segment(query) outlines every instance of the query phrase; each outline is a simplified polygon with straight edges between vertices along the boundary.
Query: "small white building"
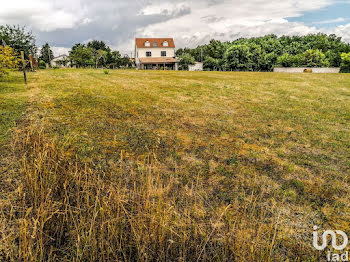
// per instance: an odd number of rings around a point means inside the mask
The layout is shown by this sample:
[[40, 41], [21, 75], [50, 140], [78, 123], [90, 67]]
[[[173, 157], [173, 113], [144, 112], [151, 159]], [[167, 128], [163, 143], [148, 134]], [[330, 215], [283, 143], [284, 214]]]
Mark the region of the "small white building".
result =
[[193, 65], [189, 65], [189, 71], [203, 71], [203, 63], [201, 62], [197, 62]]
[[61, 55], [56, 57], [51, 60], [51, 67], [65, 67], [69, 66], [70, 62], [69, 63], [68, 56], [66, 55]]
[[136, 68], [144, 70], [178, 70], [178, 62], [175, 56], [175, 44], [173, 38], [135, 38], [135, 60]]

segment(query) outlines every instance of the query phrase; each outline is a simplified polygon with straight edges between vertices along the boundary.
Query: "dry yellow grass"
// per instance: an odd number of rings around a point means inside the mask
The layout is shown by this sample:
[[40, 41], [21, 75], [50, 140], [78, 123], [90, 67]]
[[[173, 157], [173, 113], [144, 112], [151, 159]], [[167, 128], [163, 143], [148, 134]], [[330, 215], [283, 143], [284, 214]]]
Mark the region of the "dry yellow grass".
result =
[[[317, 225], [349, 232], [350, 117], [350, 75], [332, 75], [252, 73], [111, 71], [107, 76], [102, 70], [48, 70], [29, 75], [29, 87], [20, 96], [28, 102], [24, 117], [19, 121], [19, 111], [10, 116], [19, 123], [4, 141], [1, 151], [3, 155], [0, 227], [0, 256], [3, 260], [44, 261], [302, 261], [320, 261], [325, 255], [314, 251], [311, 244], [312, 226]], [[10, 85], [17, 85], [20, 80], [15, 74]], [[4, 101], [10, 104], [9, 97], [3, 96]]]

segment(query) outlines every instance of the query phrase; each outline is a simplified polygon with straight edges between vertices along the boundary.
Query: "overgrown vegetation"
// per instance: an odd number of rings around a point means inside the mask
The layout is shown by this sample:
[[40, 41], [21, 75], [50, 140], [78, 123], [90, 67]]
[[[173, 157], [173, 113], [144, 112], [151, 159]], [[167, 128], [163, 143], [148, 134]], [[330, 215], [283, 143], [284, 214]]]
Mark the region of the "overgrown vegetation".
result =
[[27, 60], [29, 57], [29, 55], [35, 56], [37, 51], [37, 48], [35, 44], [35, 38], [32, 33], [33, 32], [28, 32], [25, 27], [23, 27], [12, 25], [8, 25], [4, 26], [0, 25], [0, 45], [7, 45], [11, 47], [12, 47], [19, 55], [20, 51], [24, 51], [25, 57]]
[[194, 59], [190, 54], [186, 53], [183, 54], [183, 55], [179, 57], [179, 69], [182, 70], [187, 70], [189, 69], [189, 65], [193, 65], [195, 64], [195, 60]]
[[[6, 144], [13, 149], [4, 151], [1, 167], [0, 259], [32, 261], [304, 261], [321, 261], [325, 256], [312, 248], [312, 229], [314, 225], [341, 230], [350, 233], [349, 207], [350, 135], [349, 128], [350, 104], [350, 76], [343, 74], [332, 75], [204, 72], [111, 71], [107, 76], [100, 70], [61, 70], [45, 70], [29, 75], [29, 83], [25, 96], [29, 103], [24, 117], [12, 131], [12, 141]], [[8, 95], [1, 98], [9, 105], [20, 98], [12, 90], [21, 81], [15, 77], [7, 86]]]
[[112, 68], [123, 68], [132, 67], [133, 65], [129, 57], [125, 55], [123, 56], [117, 51], [112, 51], [110, 47], [108, 47], [104, 41], [93, 40], [86, 44], [78, 44], [74, 45], [69, 53], [69, 57], [72, 65], [81, 68], [90, 67], [101, 68], [99, 67]]
[[51, 62], [54, 57], [53, 51], [51, 49], [50, 45], [47, 43], [46, 43], [41, 47], [40, 51], [39, 62], [40, 60], [39, 65], [41, 68], [42, 70], [43, 64], [41, 61], [42, 61], [45, 63], [45, 67], [46, 69], [46, 64], [51, 65]]
[[328, 66], [335, 67], [341, 67], [341, 54], [350, 52], [350, 45], [342, 42], [341, 38], [334, 35], [328, 35], [319, 33], [305, 36], [286, 36], [278, 37], [275, 35], [269, 35], [262, 37], [237, 39], [231, 42], [221, 42], [217, 40], [211, 40], [209, 44], [200, 46], [194, 49], [185, 48], [181, 48], [176, 51], [177, 56], [182, 56], [184, 53], [189, 54], [197, 61], [203, 61], [205, 70], [211, 70], [228, 71], [232, 70], [237, 71], [271, 71], [274, 66], [283, 66], [287, 67], [296, 66], [324, 67]]
[[[23, 115], [27, 101], [28, 100], [25, 87], [23, 85], [23, 75], [22, 78], [17, 74], [16, 75], [12, 74], [12, 75], [0, 78], [0, 156], [3, 161], [3, 154], [9, 150], [6, 145], [8, 145], [10, 137], [10, 128], [16, 126], [18, 121]], [[1, 161], [0, 168], [6, 163]]]
[[343, 53], [341, 56], [342, 62], [341, 66], [342, 72], [346, 73], [350, 73], [350, 53]]
[[10, 71], [11, 70], [15, 69], [18, 65], [19, 64], [19, 60], [17, 59], [16, 54], [12, 48], [8, 46], [5, 47], [0, 45], [0, 79], [5, 75], [7, 75]]

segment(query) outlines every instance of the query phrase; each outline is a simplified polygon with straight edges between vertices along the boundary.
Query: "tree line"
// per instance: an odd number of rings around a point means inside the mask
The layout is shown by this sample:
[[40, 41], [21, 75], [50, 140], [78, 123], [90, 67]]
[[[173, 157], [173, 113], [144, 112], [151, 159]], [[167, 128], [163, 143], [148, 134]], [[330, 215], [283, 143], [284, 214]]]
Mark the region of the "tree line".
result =
[[312, 34], [304, 36], [286, 36], [278, 37], [275, 35], [269, 35], [262, 37], [246, 38], [242, 38], [232, 41], [223, 42], [213, 39], [207, 44], [199, 46], [195, 48], [179, 48], [175, 54], [179, 57], [185, 57], [187, 61], [195, 60], [203, 62], [204, 70], [231, 71], [272, 71], [274, 67], [278, 66], [283, 67], [342, 67], [343, 71], [350, 72], [349, 67], [350, 45], [343, 42], [341, 38], [333, 34], [330, 35], [318, 33], [320, 34]]
[[[196, 61], [202, 61], [206, 70], [229, 71], [272, 71], [275, 66], [288, 67], [341, 67], [342, 72], [350, 72], [350, 45], [343, 42], [341, 38], [333, 34], [330, 35], [318, 33], [305, 36], [283, 36], [269, 35], [262, 37], [246, 38], [242, 38], [232, 41], [221, 42], [213, 39], [207, 44], [199, 46], [195, 48], [181, 48], [176, 51], [176, 56], [179, 57], [179, 64], [181, 69], [185, 70]], [[112, 51], [110, 47], [103, 41], [93, 40], [86, 44], [78, 43], [73, 46], [70, 51], [66, 61], [61, 61], [64, 65], [68, 65], [77, 67], [114, 68], [132, 67], [133, 63], [129, 56], [126, 55], [122, 56], [119, 51]], [[30, 55], [39, 59], [41, 68], [45, 68], [48, 63], [49, 66], [54, 56], [49, 43], [44, 44], [38, 53], [38, 48], [35, 43], [35, 38], [31, 32], [26, 31], [24, 27], [5, 25], [7, 26], [0, 26], [0, 46], [10, 46], [18, 55], [20, 51], [24, 51], [26, 58]]]
[[69, 53], [69, 59], [72, 65], [78, 67], [91, 67], [100, 68], [98, 67], [111, 68], [132, 67], [133, 63], [127, 55], [122, 56], [119, 51], [112, 51], [110, 47], [103, 41], [94, 40], [84, 44], [77, 43], [79, 44], [74, 45]]
[[[127, 55], [121, 55], [119, 51], [112, 51], [110, 47], [103, 41], [94, 40], [84, 44], [78, 43], [73, 46], [69, 52], [68, 58], [65, 60], [61, 60], [60, 63], [67, 65], [83, 68], [87, 67], [104, 68], [111, 68], [132, 67], [133, 63]], [[54, 54], [49, 44], [45, 43], [40, 49], [38, 53], [39, 48], [36, 45], [35, 36], [30, 32], [25, 29], [25, 27], [7, 25], [5, 26], [0, 26], [0, 46], [7, 46], [12, 48], [16, 52], [18, 57], [20, 51], [24, 51], [26, 60], [30, 55], [36, 58], [39, 62], [39, 66], [45, 69], [47, 65], [51, 65], [51, 62], [54, 58]]]
[[[94, 40], [84, 44], [78, 43], [73, 46], [69, 52], [67, 59], [63, 59], [58, 62], [65, 66], [67, 65], [79, 68], [85, 68], [89, 67], [98, 68], [111, 68], [109, 69], [132, 67], [133, 65], [132, 61], [130, 60], [129, 56], [122, 56], [119, 51], [112, 51], [110, 47], [103, 41]], [[40, 53], [39, 60], [45, 62], [45, 64], [49, 64], [53, 57], [53, 53], [48, 43], [46, 43], [41, 49]]]

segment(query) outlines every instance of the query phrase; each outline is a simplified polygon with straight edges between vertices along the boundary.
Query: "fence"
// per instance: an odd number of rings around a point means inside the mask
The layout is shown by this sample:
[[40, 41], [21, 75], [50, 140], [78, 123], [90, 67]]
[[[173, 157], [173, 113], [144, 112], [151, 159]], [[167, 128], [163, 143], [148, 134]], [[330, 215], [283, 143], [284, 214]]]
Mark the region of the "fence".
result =
[[274, 72], [277, 73], [307, 73], [338, 73], [340, 72], [340, 68], [319, 68], [301, 67], [297, 67], [299, 68], [294, 67], [286, 68], [288, 67], [284, 67], [282, 68], [274, 68]]

